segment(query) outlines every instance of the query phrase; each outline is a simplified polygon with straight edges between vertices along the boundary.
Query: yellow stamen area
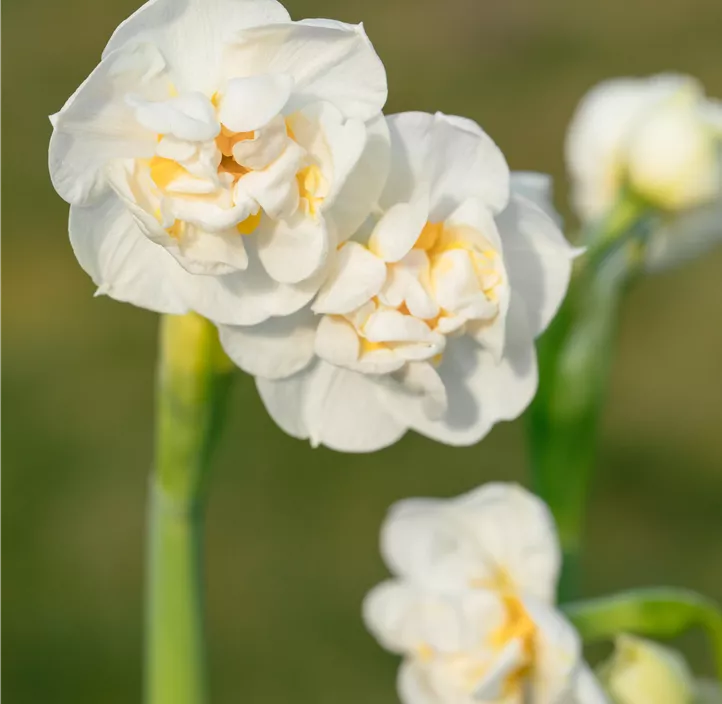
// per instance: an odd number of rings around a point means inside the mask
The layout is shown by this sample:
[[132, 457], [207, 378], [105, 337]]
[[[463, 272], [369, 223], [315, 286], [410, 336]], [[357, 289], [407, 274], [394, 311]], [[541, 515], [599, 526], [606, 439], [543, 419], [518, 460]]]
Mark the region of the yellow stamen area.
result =
[[315, 216], [321, 203], [325, 199], [316, 195], [323, 183], [324, 177], [318, 165], [312, 164], [300, 170], [296, 175], [299, 191], [299, 195], [301, 199], [305, 199], [308, 204], [308, 210], [310, 215]]
[[221, 125], [221, 131], [215, 139], [216, 145], [223, 156], [228, 157], [232, 157], [233, 151], [233, 147], [236, 143], [254, 139], [255, 131], [239, 132], [233, 132], [223, 125]]
[[426, 643], [421, 643], [417, 649], [417, 654], [419, 658], [422, 662], [427, 663], [433, 660], [435, 654], [433, 649]]
[[521, 686], [531, 670], [533, 665], [535, 646], [536, 625], [532, 620], [518, 597], [511, 595], [505, 595], [503, 601], [506, 613], [504, 623], [495, 631], [491, 635], [489, 641], [491, 647], [500, 650], [512, 640], [520, 640], [527, 663], [509, 675], [505, 683], [505, 692], [507, 696]]
[[424, 226], [413, 248], [429, 251], [434, 247], [440, 238], [444, 229], [444, 225], [442, 222], [434, 223], [427, 222]]
[[185, 222], [176, 219], [172, 225], [165, 230], [173, 239], [180, 240], [184, 230]]
[[179, 178], [190, 175], [180, 164], [172, 160], [157, 156], [153, 156], [149, 161], [150, 173], [151, 178], [158, 188], [165, 190], [174, 181]]
[[360, 350], [362, 354], [384, 349], [387, 349], [387, 345], [384, 343], [374, 342], [370, 341], [365, 338], [361, 337], [360, 340]]
[[262, 215], [262, 212], [260, 208], [257, 213], [249, 216], [247, 218], [236, 225], [238, 232], [242, 235], [248, 235], [254, 232], [258, 226]]

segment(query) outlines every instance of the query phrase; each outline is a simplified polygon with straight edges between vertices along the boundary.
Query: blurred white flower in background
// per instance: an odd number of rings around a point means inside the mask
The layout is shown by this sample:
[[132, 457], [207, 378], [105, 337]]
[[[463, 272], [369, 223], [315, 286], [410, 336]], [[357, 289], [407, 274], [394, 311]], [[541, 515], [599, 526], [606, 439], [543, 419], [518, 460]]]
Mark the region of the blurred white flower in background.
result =
[[505, 160], [494, 142], [472, 121], [440, 114], [404, 113], [387, 118], [391, 136], [391, 174], [374, 213], [353, 237], [341, 245], [329, 276], [311, 306], [295, 316], [252, 327], [221, 327], [221, 341], [227, 353], [242, 368], [255, 376], [263, 402], [278, 424], [290, 434], [343, 451], [372, 451], [396, 442], [409, 428], [450, 445], [467, 445], [479, 441], [498, 420], [516, 418], [532, 400], [538, 380], [533, 339], [545, 329], [566, 293], [574, 253], [562, 235], [549, 200], [549, 180], [540, 175], [524, 174], [511, 178]]
[[645, 78], [620, 78], [603, 82], [590, 91], [580, 103], [569, 127], [566, 145], [566, 161], [571, 180], [573, 206], [584, 223], [598, 220], [610, 211], [626, 189], [660, 211], [661, 221], [647, 248], [648, 267], [659, 268], [699, 253], [722, 238], [722, 102], [706, 97], [702, 86], [692, 77], [673, 74], [662, 74]]
[[599, 668], [599, 677], [612, 698], [615, 704], [722, 704], [722, 690], [719, 684], [695, 679], [686, 661], [678, 651], [649, 640], [625, 634], [616, 639], [615, 650], [610, 659]]
[[325, 276], [328, 256], [335, 250], [337, 238], [354, 232], [377, 200], [386, 178], [388, 163], [388, 132], [380, 113], [387, 96], [385, 70], [361, 27], [328, 20], [291, 21], [285, 8], [274, 0], [151, 0], [118, 27], [105, 50], [100, 64], [52, 119], [54, 127], [49, 156], [51, 178], [59, 194], [71, 204], [70, 237], [76, 256], [103, 293], [156, 311], [179, 314], [192, 309], [217, 322], [248, 324], [297, 311], [313, 297]]
[[381, 550], [394, 578], [374, 588], [364, 602], [364, 618], [369, 629], [384, 647], [404, 657], [397, 682], [403, 704], [472, 704], [482, 702], [501, 704], [600, 704], [607, 701], [599, 685], [582, 658], [579, 636], [554, 605], [560, 562], [560, 550], [552, 518], [545, 504], [519, 486], [491, 483], [455, 499], [409, 499], [393, 506], [382, 529]]

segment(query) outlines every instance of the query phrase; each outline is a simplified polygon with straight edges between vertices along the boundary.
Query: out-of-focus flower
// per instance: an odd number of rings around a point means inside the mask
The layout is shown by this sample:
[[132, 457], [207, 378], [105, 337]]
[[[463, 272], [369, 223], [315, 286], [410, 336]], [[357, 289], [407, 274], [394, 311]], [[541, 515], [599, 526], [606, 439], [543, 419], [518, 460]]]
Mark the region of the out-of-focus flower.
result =
[[117, 28], [104, 52], [102, 61], [53, 119], [49, 161], [51, 177], [58, 193], [71, 204], [70, 235], [75, 254], [104, 294], [164, 313], [182, 313], [192, 309], [217, 322], [248, 324], [297, 311], [313, 297], [324, 278], [328, 257], [340, 239], [356, 229], [378, 198], [388, 169], [388, 132], [380, 112], [387, 95], [385, 71], [361, 27], [328, 20], [291, 21], [285, 8], [274, 0], [151, 0]]
[[250, 328], [222, 327], [221, 340], [230, 357], [254, 376], [265, 405], [278, 424], [290, 434], [343, 451], [373, 451], [397, 441], [409, 428], [448, 444], [467, 445], [479, 441], [498, 420], [516, 418], [533, 398], [538, 380], [533, 340], [549, 323], [567, 290], [573, 253], [556, 224], [548, 195], [548, 182], [543, 176], [526, 174], [511, 178], [502, 154], [489, 137], [472, 121], [440, 114], [406, 113], [388, 118], [392, 154], [390, 176], [376, 212], [352, 238], [340, 246], [334, 266], [312, 305], [296, 316]]
[[394, 578], [374, 588], [363, 603], [366, 625], [384, 647], [404, 656], [397, 684], [403, 704], [520, 704], [531, 700], [536, 704], [601, 704], [607, 699], [582, 658], [578, 635], [553, 604], [560, 563], [560, 551], [552, 519], [546, 506], [534, 496], [514, 485], [488, 484], [466, 495], [450, 500], [412, 499], [395, 504], [382, 529], [381, 550]]
[[661, 211], [662, 223], [648, 244], [649, 267], [658, 268], [696, 254], [722, 238], [722, 103], [706, 97], [702, 88], [694, 78], [679, 75], [663, 74], [646, 78], [613, 79], [600, 84], [589, 92], [581, 102], [569, 127], [566, 146], [566, 161], [572, 184], [572, 199], [577, 212], [583, 221], [593, 221], [607, 214], [626, 189]]
[[693, 676], [685, 660], [677, 651], [654, 642], [629, 635], [621, 635], [616, 639], [615, 652], [609, 661], [600, 668], [600, 679], [616, 704], [695, 704], [695, 684]]

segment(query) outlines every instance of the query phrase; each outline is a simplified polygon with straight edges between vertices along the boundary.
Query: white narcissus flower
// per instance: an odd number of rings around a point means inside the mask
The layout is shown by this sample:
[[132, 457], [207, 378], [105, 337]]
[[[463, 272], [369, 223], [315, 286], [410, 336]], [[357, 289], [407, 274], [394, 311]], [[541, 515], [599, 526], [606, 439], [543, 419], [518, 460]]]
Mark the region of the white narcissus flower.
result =
[[689, 76], [662, 74], [646, 78], [621, 78], [603, 82], [590, 91], [580, 103], [569, 127], [566, 145], [566, 161], [571, 180], [573, 205], [582, 221], [594, 221], [608, 213], [626, 187], [663, 212], [663, 224], [651, 239], [648, 248], [648, 263], [651, 268], [659, 268], [700, 252], [722, 238], [722, 102], [706, 97], [700, 84]]
[[552, 519], [544, 503], [518, 486], [491, 483], [455, 499], [410, 499], [393, 506], [382, 529], [381, 552], [394, 578], [372, 589], [364, 603], [364, 621], [383, 647], [404, 656], [397, 682], [402, 704], [526, 704], [602, 704], [607, 701], [599, 685], [582, 658], [579, 636], [553, 604], [560, 563], [560, 551]]
[[230, 357], [243, 369], [256, 376], [261, 397], [274, 420], [291, 435], [344, 451], [372, 451], [393, 443], [409, 429], [454, 446], [478, 442], [498, 420], [516, 418], [533, 398], [538, 380], [533, 339], [549, 324], [567, 290], [573, 253], [556, 224], [548, 196], [549, 182], [542, 175], [524, 174], [511, 178], [502, 154], [490, 138], [472, 121], [440, 114], [406, 113], [387, 118], [391, 136], [391, 170], [377, 210], [351, 238], [340, 246], [332, 270], [311, 306], [297, 315], [250, 328], [221, 326], [221, 341]]
[[52, 120], [54, 127], [49, 156], [51, 178], [58, 193], [71, 204], [70, 237], [77, 258], [105, 295], [160, 312], [179, 314], [192, 309], [218, 323], [251, 324], [297, 311], [311, 299], [323, 281], [328, 259], [338, 241], [357, 228], [379, 196], [388, 168], [388, 131], [380, 113], [387, 95], [385, 70], [361, 27], [328, 20], [291, 21], [285, 8], [274, 0], [151, 0], [116, 29], [97, 67]]

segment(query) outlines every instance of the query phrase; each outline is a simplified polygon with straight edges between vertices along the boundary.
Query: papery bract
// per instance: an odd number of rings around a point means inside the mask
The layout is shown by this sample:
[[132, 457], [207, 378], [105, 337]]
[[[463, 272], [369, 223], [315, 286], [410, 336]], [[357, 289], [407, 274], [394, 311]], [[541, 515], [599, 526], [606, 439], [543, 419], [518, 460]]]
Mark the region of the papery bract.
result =
[[375, 212], [351, 239], [341, 244], [328, 276], [312, 305], [296, 316], [251, 328], [221, 327], [221, 341], [231, 358], [255, 377], [264, 403], [278, 424], [290, 434], [343, 451], [371, 451], [396, 442], [409, 428], [452, 445], [469, 445], [481, 439], [498, 420], [516, 418], [534, 397], [537, 379], [534, 338], [546, 327], [562, 300], [568, 284], [573, 253], [560, 232], [548, 198], [548, 182], [542, 175], [522, 174], [511, 178], [502, 154], [490, 138], [472, 121], [440, 114], [406, 113], [387, 118], [391, 134], [391, 171]]
[[363, 221], [384, 184], [388, 163], [388, 133], [380, 112], [387, 95], [384, 69], [361, 27], [328, 20], [291, 21], [284, 7], [273, 0], [151, 0], [117, 28], [104, 52], [102, 61], [53, 119], [54, 130], [50, 147], [50, 173], [56, 189], [71, 205], [70, 236], [77, 258], [104, 294], [163, 313], [182, 313], [192, 309], [217, 322], [249, 324], [297, 311], [311, 299], [324, 279], [329, 253]]
[[375, 587], [365, 599], [364, 615], [367, 626], [383, 646], [404, 656], [398, 680], [399, 695], [404, 704], [471, 704], [475, 702], [555, 704], [602, 704], [607, 699], [583, 660], [578, 635], [553, 604], [560, 562], [559, 547], [552, 519], [545, 505], [526, 491], [513, 485], [488, 484], [466, 495], [450, 500], [413, 499], [400, 502], [391, 509], [382, 530], [381, 551], [395, 578]]
[[594, 221], [603, 217], [628, 190], [660, 211], [661, 223], [647, 244], [647, 261], [650, 268], [660, 268], [697, 254], [722, 238], [722, 103], [706, 97], [702, 88], [694, 78], [680, 75], [663, 74], [646, 78], [624, 78], [609, 80], [598, 85], [583, 98], [569, 127], [566, 145], [566, 161], [572, 184], [572, 201], [582, 221]]

